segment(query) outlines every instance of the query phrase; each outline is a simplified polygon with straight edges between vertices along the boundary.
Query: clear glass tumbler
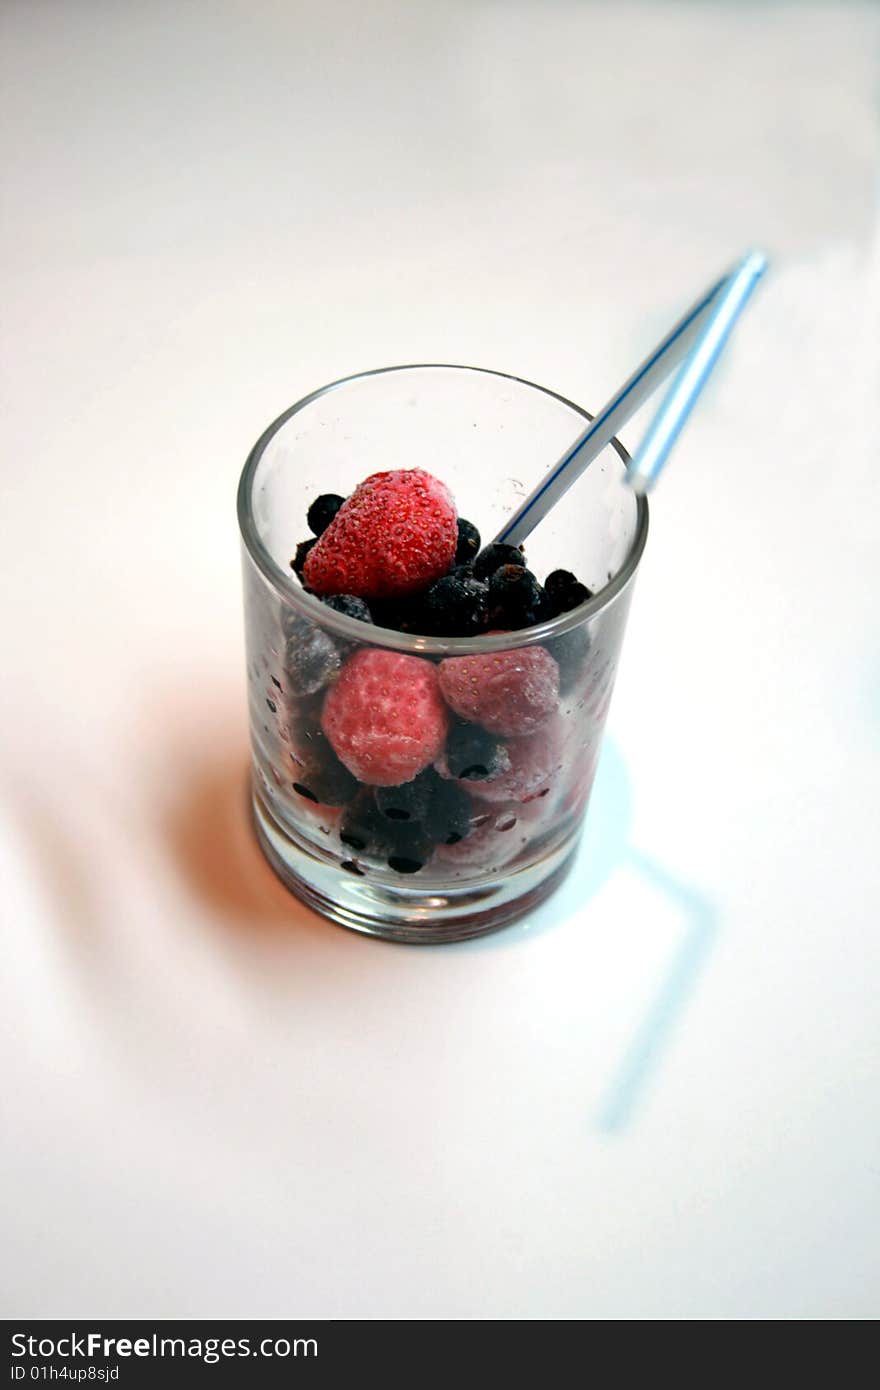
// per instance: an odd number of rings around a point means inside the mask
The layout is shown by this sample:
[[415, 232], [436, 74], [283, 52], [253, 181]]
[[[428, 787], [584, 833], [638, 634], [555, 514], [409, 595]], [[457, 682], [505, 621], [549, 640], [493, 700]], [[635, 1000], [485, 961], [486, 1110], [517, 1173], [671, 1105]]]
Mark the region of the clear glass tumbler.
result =
[[[620, 484], [628, 456], [617, 440], [607, 447], [525, 543], [528, 566], [542, 579], [557, 567], [570, 570], [594, 592], [589, 602], [539, 627], [472, 638], [430, 637], [368, 625], [331, 609], [303, 589], [290, 566], [297, 544], [308, 536], [306, 509], [321, 492], [347, 495], [369, 474], [388, 469], [420, 467], [443, 479], [455, 496], [458, 513], [478, 525], [485, 545], [592, 417], [550, 390], [501, 373], [459, 366], [418, 365], [385, 369], [350, 377], [316, 391], [286, 411], [263, 434], [248, 457], [238, 491], [238, 514], [242, 539], [255, 823], [268, 861], [293, 892], [334, 922], [398, 941], [430, 943], [463, 939], [501, 927], [552, 892], [572, 863], [589, 798], [634, 580], [648, 529], [648, 505]], [[349, 684], [370, 668], [377, 648], [407, 659], [394, 664], [393, 698], [399, 700], [401, 729], [417, 721], [425, 696], [433, 701], [431, 730], [412, 728], [418, 758], [435, 768], [419, 783], [433, 788], [426, 806], [405, 787], [379, 789], [327, 755], [328, 740], [322, 725], [327, 698], [344, 671]], [[492, 759], [461, 759], [462, 720], [444, 704], [445, 672], [463, 672], [480, 685], [498, 669], [532, 663], [552, 672], [553, 697], [526, 729], [496, 733]], [[472, 664], [453, 668], [444, 664], [465, 658]]]

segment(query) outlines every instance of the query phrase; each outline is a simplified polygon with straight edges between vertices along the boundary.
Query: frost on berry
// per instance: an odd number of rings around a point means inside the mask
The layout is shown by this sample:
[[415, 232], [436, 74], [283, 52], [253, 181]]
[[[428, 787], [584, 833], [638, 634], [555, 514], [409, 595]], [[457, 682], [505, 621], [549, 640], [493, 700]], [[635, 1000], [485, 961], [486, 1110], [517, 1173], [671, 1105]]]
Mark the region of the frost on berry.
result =
[[361, 782], [373, 786], [395, 786], [411, 780], [438, 757], [444, 745], [450, 718], [440, 693], [436, 666], [427, 660], [380, 649], [362, 648], [350, 657], [325, 698], [321, 724], [338, 758]]
[[482, 655], [448, 658], [440, 663], [440, 686], [447, 703], [462, 718], [481, 725], [490, 732], [504, 736], [523, 736], [536, 732], [552, 717], [559, 705], [559, 669], [553, 658], [541, 645]]

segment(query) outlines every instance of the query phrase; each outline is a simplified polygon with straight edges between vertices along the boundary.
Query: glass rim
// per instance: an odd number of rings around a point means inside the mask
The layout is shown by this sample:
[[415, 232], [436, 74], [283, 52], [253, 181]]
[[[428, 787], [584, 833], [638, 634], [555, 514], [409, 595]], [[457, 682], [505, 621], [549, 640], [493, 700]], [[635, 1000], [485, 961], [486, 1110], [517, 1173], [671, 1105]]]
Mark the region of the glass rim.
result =
[[[620, 569], [592, 598], [574, 609], [542, 624], [509, 632], [469, 637], [442, 637], [405, 633], [377, 626], [371, 627], [369, 639], [364, 636], [365, 623], [335, 611], [305, 589], [274, 560], [258, 533], [252, 506], [253, 487], [259, 465], [270, 441], [290, 419], [319, 398], [352, 383], [393, 373], [430, 370], [474, 372], [512, 381], [557, 400], [588, 421], [594, 418], [588, 411], [557, 392], [519, 376], [487, 368], [448, 363], [415, 363], [377, 368], [345, 376], [312, 391], [282, 413], [267, 427], [250, 451], [241, 474], [237, 494], [237, 517], [243, 544], [263, 578], [281, 600], [310, 620], [346, 639], [420, 654], [459, 655], [502, 650], [541, 643], [588, 623], [617, 598], [634, 576], [646, 543], [649, 515], [646, 496], [636, 496], [637, 522], [632, 544]], [[616, 436], [609, 442], [626, 467], [631, 457]]]

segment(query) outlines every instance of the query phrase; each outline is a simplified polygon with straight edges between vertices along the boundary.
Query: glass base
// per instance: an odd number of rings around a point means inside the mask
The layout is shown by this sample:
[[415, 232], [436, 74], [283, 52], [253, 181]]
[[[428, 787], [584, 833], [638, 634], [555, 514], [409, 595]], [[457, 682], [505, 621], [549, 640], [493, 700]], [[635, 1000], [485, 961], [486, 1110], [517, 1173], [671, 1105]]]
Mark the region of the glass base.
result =
[[550, 895], [565, 877], [571, 867], [579, 836], [577, 830], [538, 861], [489, 878], [458, 884], [390, 885], [348, 876], [330, 856], [323, 858], [290, 828], [278, 822], [256, 784], [253, 790], [253, 811], [258, 840], [268, 861], [281, 880], [301, 900], [333, 922], [358, 932], [408, 944], [435, 944], [465, 940], [493, 932], [509, 924]]

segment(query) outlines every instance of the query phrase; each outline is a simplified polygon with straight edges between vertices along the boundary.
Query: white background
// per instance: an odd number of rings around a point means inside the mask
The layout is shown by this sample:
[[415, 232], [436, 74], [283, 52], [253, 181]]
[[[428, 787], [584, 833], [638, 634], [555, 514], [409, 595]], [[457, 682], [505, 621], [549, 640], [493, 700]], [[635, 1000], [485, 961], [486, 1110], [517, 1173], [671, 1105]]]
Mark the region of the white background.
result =
[[[560, 0], [298, 3], [7, 2], [2, 7], [3, 650], [0, 832], [4, 1296], [5, 1316], [865, 1319], [878, 1309], [878, 814], [880, 643], [877, 598], [877, 9], [869, 5], [593, 4]], [[519, 925], [483, 942], [429, 950], [391, 946], [336, 929], [296, 904], [262, 863], [245, 816], [247, 741], [234, 490], [245, 452], [266, 424], [304, 392], [345, 373], [399, 361], [457, 360], [518, 372], [596, 408], [708, 280], [753, 242], [774, 262], [657, 495], [582, 857], [564, 890]]]

